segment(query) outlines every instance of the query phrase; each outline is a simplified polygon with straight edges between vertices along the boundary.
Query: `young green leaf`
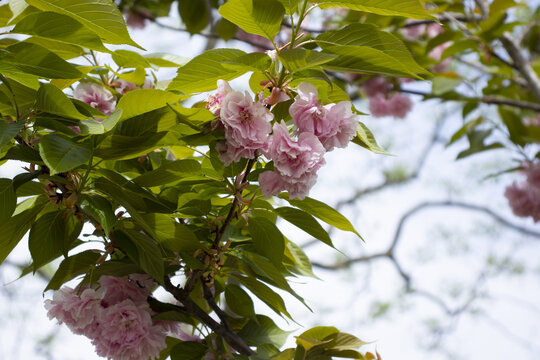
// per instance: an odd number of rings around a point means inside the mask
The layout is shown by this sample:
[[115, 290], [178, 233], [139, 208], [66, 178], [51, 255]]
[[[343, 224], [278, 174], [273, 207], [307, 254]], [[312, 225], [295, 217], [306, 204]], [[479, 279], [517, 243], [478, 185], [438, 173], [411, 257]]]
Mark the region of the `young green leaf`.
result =
[[69, 16], [53, 12], [45, 11], [31, 14], [25, 17], [20, 21], [16, 25], [12, 32], [50, 39], [91, 49], [103, 52], [110, 52], [104, 46], [99, 37], [92, 31], [73, 18]]
[[43, 11], [50, 11], [66, 15], [81, 23], [99, 36], [106, 42], [112, 44], [126, 44], [142, 48], [131, 39], [128, 32], [122, 15], [118, 8], [110, 0], [26, 0], [27, 3]]
[[85, 120], [87, 117], [80, 113], [69, 99], [60, 89], [53, 85], [49, 84], [42, 84], [37, 93], [36, 108], [43, 112], [63, 117], [72, 119]]
[[378, 0], [315, 0], [314, 3], [318, 3], [321, 8], [324, 8], [338, 6], [348, 8], [353, 10], [369, 12], [380, 15], [389, 16], [401, 16], [416, 19], [434, 19], [424, 8], [418, 0], [402, 0], [398, 1]]
[[232, 311], [241, 316], [247, 317], [251, 317], [255, 315], [255, 312], [253, 302], [251, 298], [242, 288], [238, 286], [233, 284], [228, 284], [225, 289], [225, 298], [228, 306]]
[[234, 59], [246, 54], [245, 52], [235, 49], [214, 49], [205, 52], [194, 58], [185, 65], [179, 68], [177, 75], [169, 85], [167, 90], [173, 90], [180, 91], [186, 94], [212, 90], [217, 88], [217, 80], [221, 79], [226, 80], [231, 80], [251, 70], [248, 68], [240, 70], [224, 67], [223, 63]]
[[79, 79], [84, 75], [72, 65], [64, 60], [54, 53], [39, 45], [26, 42], [19, 42], [4, 49], [7, 51], [0, 59], [13, 65], [24, 72], [46, 78], [67, 79]]
[[352, 142], [365, 148], [368, 150], [378, 154], [391, 155], [391, 154], [387, 152], [378, 145], [372, 132], [360, 121], [355, 138], [353, 138]]
[[8, 123], [2, 120], [0, 122], [0, 148], [1, 148], [8, 143], [21, 131], [25, 124], [25, 122], [21, 121], [14, 123]]
[[249, 33], [259, 35], [267, 38], [272, 41], [280, 30], [282, 20], [285, 14], [285, 10], [282, 4], [276, 0], [230, 0], [220, 7], [219, 12], [221, 16], [237, 25], [245, 31]]

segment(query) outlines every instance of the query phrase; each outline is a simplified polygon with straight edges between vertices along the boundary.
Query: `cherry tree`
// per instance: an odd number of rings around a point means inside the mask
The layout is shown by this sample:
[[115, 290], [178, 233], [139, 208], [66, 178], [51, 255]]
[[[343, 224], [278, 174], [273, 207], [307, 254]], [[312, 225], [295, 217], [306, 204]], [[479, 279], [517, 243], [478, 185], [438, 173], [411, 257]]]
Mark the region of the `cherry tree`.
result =
[[[45, 290], [51, 294], [45, 304], [49, 317], [90, 340], [99, 356], [112, 359], [282, 359], [381, 358], [378, 353], [358, 351], [365, 342], [332, 326], [317, 326], [296, 337], [296, 347], [283, 348], [285, 337], [272, 318], [256, 313], [253, 300], [257, 298], [278, 316], [293, 320], [279, 291], [287, 292], [304, 304], [304, 300], [289, 284], [294, 278], [313, 275], [309, 257], [275, 225], [280, 218], [332, 249], [334, 241], [321, 223], [361, 237], [353, 224], [333, 207], [308, 196], [328, 155], [334, 149], [357, 145], [382, 157], [388, 154], [377, 142], [352, 101], [365, 96], [372, 116], [404, 118], [413, 105], [409, 94], [463, 104], [463, 126], [450, 138], [449, 145], [465, 137], [470, 145], [458, 158], [498, 149], [516, 153], [516, 166], [500, 172], [521, 171], [524, 180], [502, 189], [516, 215], [540, 220], [539, 139], [540, 83], [535, 67], [539, 27], [536, 19], [523, 27], [518, 17], [537, 19], [531, 9], [524, 15], [512, 11], [514, 2], [489, 2], [349, 1], [242, 0], [206, 1], [12, 0], [0, 7], [3, 32], [0, 59], [1, 160], [26, 162], [23, 172], [11, 179], [0, 179], [0, 258], [3, 262], [27, 232], [31, 263], [21, 275], [28, 275], [61, 258]], [[159, 20], [168, 14], [176, 6], [185, 27], [173, 29], [207, 37], [207, 50], [186, 62], [176, 54], [148, 53], [132, 40], [127, 27], [143, 28], [148, 21], [169, 28]], [[249, 43], [250, 53], [233, 47], [216, 47], [218, 39]], [[228, 82], [250, 73], [249, 91], [242, 91]], [[428, 80], [433, 84], [430, 93], [413, 90], [408, 85]], [[388, 177], [378, 188], [413, 180], [415, 173], [396, 180]], [[178, 69], [171, 80], [155, 76], [160, 68]], [[384, 254], [407, 280], [391, 248]], [[483, 104], [497, 107], [496, 116], [486, 119]], [[115, 50], [114, 45], [126, 45], [132, 48]], [[323, 21], [312, 15], [321, 9]], [[470, 69], [453, 68], [453, 62]], [[369, 189], [346, 201], [352, 202]], [[100, 52], [110, 60], [101, 62]]]

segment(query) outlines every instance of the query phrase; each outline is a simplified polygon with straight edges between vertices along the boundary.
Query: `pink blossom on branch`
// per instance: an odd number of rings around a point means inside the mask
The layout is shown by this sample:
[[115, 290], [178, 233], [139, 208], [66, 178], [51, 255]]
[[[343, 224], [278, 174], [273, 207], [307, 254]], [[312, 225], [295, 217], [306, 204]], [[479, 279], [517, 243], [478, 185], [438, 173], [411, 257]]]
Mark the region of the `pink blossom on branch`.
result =
[[116, 105], [116, 99], [110, 91], [104, 87], [94, 83], [84, 83], [80, 82], [77, 86], [73, 94], [74, 98], [84, 102], [94, 108], [100, 111], [107, 116], [113, 113], [115, 109]]
[[154, 284], [151, 278], [142, 274], [133, 274], [128, 277], [119, 277], [103, 276], [98, 280], [99, 286], [84, 288], [80, 294], [70, 288], [65, 287], [54, 293], [52, 300], [46, 300], [45, 305], [49, 318], [55, 318], [61, 323], [65, 323], [74, 333], [84, 335], [91, 339], [96, 348], [98, 355], [114, 360], [145, 360], [159, 358], [160, 353], [166, 346], [165, 339], [168, 333], [178, 334], [178, 328], [162, 321], [152, 321], [153, 312], [146, 299], [151, 294]]
[[305, 132], [299, 134], [297, 142], [291, 139], [288, 129], [283, 120], [280, 124], [276, 123], [273, 127], [273, 133], [270, 139], [265, 155], [274, 161], [274, 171], [263, 172], [259, 177], [259, 182], [263, 193], [267, 198], [271, 195], [276, 195], [285, 190], [289, 192], [290, 198], [297, 198], [301, 199], [305, 198], [316, 181], [318, 169], [325, 163], [324, 158], [325, 151], [324, 147], [316, 136], [313, 133]]
[[376, 117], [393, 116], [397, 118], [404, 118], [411, 109], [412, 107], [412, 103], [409, 97], [403, 94], [393, 94], [388, 97], [378, 96], [373, 97], [369, 99], [369, 110], [372, 116]]
[[206, 109], [212, 112], [214, 115], [219, 116], [222, 103], [226, 95], [227, 95], [233, 91], [228, 82], [221, 79], [217, 81], [217, 93], [208, 96], [207, 101]]
[[520, 217], [532, 217], [535, 223], [540, 221], [540, 162], [533, 164], [529, 164], [525, 170], [525, 172], [527, 179], [520, 184], [514, 183], [506, 188], [505, 195], [514, 214]]
[[353, 105], [348, 101], [343, 101], [337, 104], [332, 103], [324, 106], [318, 101], [318, 92], [314, 85], [307, 83], [301, 83], [298, 87], [298, 93], [293, 104], [290, 107], [289, 111], [297, 128], [299, 133], [312, 133], [317, 136], [327, 151], [331, 151], [335, 147], [343, 148], [347, 146], [349, 141], [354, 137], [358, 124], [357, 118], [353, 114], [351, 109]]

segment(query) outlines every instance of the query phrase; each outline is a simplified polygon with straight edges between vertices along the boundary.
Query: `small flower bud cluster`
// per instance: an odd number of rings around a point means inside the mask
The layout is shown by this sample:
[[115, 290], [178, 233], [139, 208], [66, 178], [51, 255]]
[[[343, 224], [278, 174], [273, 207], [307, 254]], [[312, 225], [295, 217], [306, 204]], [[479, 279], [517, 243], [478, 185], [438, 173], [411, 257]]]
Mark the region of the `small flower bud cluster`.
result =
[[393, 116], [397, 118], [404, 118], [412, 108], [412, 103], [409, 97], [404, 94], [390, 94], [389, 89], [389, 84], [387, 79], [383, 77], [374, 77], [363, 83], [363, 90], [369, 100], [369, 110], [372, 116], [376, 117]]
[[527, 164], [525, 171], [527, 177], [526, 180], [519, 184], [514, 183], [507, 187], [504, 195], [508, 200], [514, 214], [520, 217], [532, 217], [535, 223], [540, 221], [540, 162], [532, 164]]
[[288, 191], [291, 198], [305, 198], [316, 181], [318, 169], [325, 163], [324, 154], [336, 147], [344, 148], [355, 135], [358, 124], [357, 117], [351, 112], [352, 104], [346, 100], [336, 104], [322, 105], [318, 100], [317, 89], [312, 84], [303, 83], [298, 86], [298, 94], [288, 110], [294, 121], [293, 133], [296, 139], [292, 139], [288, 128], [284, 121], [272, 123], [274, 116], [268, 109], [271, 103], [282, 101], [283, 91], [272, 91], [273, 100], [262, 99], [254, 103], [249, 94], [233, 91], [225, 81], [219, 80], [218, 85], [218, 92], [208, 97], [207, 108], [219, 117], [225, 131], [225, 141], [217, 144], [216, 149], [225, 166], [244, 158], [254, 158], [257, 151], [274, 162], [274, 170], [261, 173], [258, 179], [264, 196], [276, 195], [283, 191]]
[[76, 334], [84, 335], [91, 339], [96, 349], [96, 353], [100, 356], [115, 360], [145, 360], [159, 358], [159, 354], [166, 346], [165, 338], [169, 332], [178, 332], [173, 323], [152, 321], [152, 312], [146, 298], [152, 293], [153, 282], [147, 275], [133, 274], [128, 277], [122, 277], [102, 276], [99, 280], [99, 286], [81, 288], [80, 293], [68, 287], [64, 287], [54, 293], [52, 300], [45, 300], [45, 307], [48, 311], [48, 317], [57, 319], [59, 323], [64, 323]]

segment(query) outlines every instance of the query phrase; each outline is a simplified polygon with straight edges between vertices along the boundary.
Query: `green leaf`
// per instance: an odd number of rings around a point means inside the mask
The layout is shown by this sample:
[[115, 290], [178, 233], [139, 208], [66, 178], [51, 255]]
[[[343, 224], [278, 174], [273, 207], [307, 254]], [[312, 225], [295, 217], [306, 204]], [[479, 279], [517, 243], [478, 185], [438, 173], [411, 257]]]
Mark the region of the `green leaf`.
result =
[[94, 183], [95, 188], [105, 194], [109, 196], [114, 200], [124, 207], [135, 221], [148, 233], [153, 237], [157, 237], [151, 226], [147, 223], [145, 219], [136, 209], [134, 205], [139, 199], [135, 198], [131, 196], [130, 192], [124, 191], [123, 188], [112, 182], [104, 178], [98, 178]]
[[378, 145], [372, 132], [360, 121], [355, 138], [353, 138], [352, 142], [365, 148], [368, 150], [378, 154], [391, 155], [391, 154], [387, 152]]
[[119, 160], [132, 159], [149, 153], [155, 149], [178, 144], [178, 140], [171, 134], [165, 131], [162, 131], [149, 136], [131, 136], [115, 135], [107, 137], [94, 151], [94, 156], [107, 160]]
[[284, 331], [277, 326], [271, 318], [263, 315], [257, 315], [255, 319], [250, 319], [238, 334], [249, 346], [260, 346], [264, 344], [273, 344], [278, 347], [283, 346], [290, 332]]
[[295, 208], [287, 207], [281, 207], [273, 210], [277, 215], [311, 235], [315, 238], [319, 240], [332, 247], [334, 247], [330, 238], [328, 234], [324, 229], [313, 217], [313, 216], [304, 211]]
[[87, 214], [91, 216], [98, 221], [107, 235], [109, 234], [112, 228], [116, 222], [116, 217], [111, 204], [107, 199], [101, 196], [97, 195], [93, 195], [81, 194], [79, 198], [79, 202], [81, 207]]
[[355, 349], [367, 344], [369, 343], [363, 341], [352, 335], [347, 333], [337, 332], [339, 333], [334, 333], [327, 336], [324, 340], [332, 340], [331, 344], [330, 344], [329, 348], [334, 349], [340, 350]]
[[294, 14], [297, 10], [298, 12], [298, 6], [299, 0], [279, 0], [277, 1], [281, 2], [285, 9], [287, 14], [290, 15]]
[[146, 68], [150, 67], [150, 63], [149, 63], [148, 59], [137, 53], [132, 51], [119, 49], [113, 52], [112, 57], [114, 61], [119, 67], [126, 68]]
[[288, 49], [283, 51], [279, 53], [279, 57], [286, 69], [293, 73], [299, 71], [311, 68], [318, 67], [318, 66], [336, 59], [338, 55], [323, 53], [316, 51], [309, 50], [298, 48], [293, 49]]
[[314, 274], [312, 270], [312, 265], [302, 248], [293, 242], [289, 241], [286, 248], [285, 255], [293, 261], [293, 268], [288, 267], [289, 270], [295, 273], [306, 276], [317, 278]]
[[223, 63], [234, 59], [246, 54], [245, 52], [235, 49], [211, 49], [194, 58], [185, 65], [179, 68], [177, 75], [169, 85], [167, 90], [175, 90], [180, 91], [186, 94], [212, 90], [217, 88], [217, 80], [222, 79], [228, 81], [240, 76], [249, 70], [241, 70], [224, 67]]
[[185, 24], [186, 28], [190, 34], [198, 33], [206, 28], [210, 21], [210, 10], [207, 5], [207, 1], [193, 0], [183, 0], [178, 2], [178, 9], [183, 23]]
[[87, 117], [80, 113], [66, 95], [59, 89], [55, 86], [50, 84], [42, 84], [37, 93], [36, 108], [43, 112], [63, 117], [72, 119], [85, 120]]
[[7, 221], [13, 213], [16, 207], [17, 201], [17, 197], [15, 193], [12, 180], [4, 178], [0, 178], [0, 223]]
[[46, 165], [49, 167], [51, 175], [68, 171], [88, 162], [92, 155], [92, 147], [90, 143], [77, 143], [65, 135], [57, 134], [47, 134], [42, 137], [39, 144], [39, 151], [42, 158]]
[[182, 341], [173, 347], [170, 353], [171, 360], [201, 360], [205, 355], [208, 351], [207, 347], [201, 343], [192, 341]]
[[199, 175], [201, 172], [201, 166], [198, 161], [191, 159], [184, 159], [164, 163], [162, 166], [156, 169], [145, 173], [133, 179], [134, 182], [139, 185], [145, 187], [153, 187], [175, 182], [186, 176]]
[[139, 257], [138, 260], [138, 264], [143, 270], [157, 281], [162, 283], [164, 278], [164, 266], [159, 245], [149, 237], [135, 230], [126, 230], [126, 232], [137, 248]]
[[328, 205], [317, 200], [307, 197], [303, 200], [293, 199], [289, 199], [288, 194], [281, 194], [279, 197], [288, 201], [292, 205], [301, 209], [329, 224], [341, 230], [352, 232], [362, 239], [360, 235], [346, 218], [337, 211]]
[[306, 339], [320, 340], [320, 341], [324, 340], [329, 336], [339, 333], [339, 331], [337, 328], [328, 326], [319, 326], [310, 329], [299, 335], [299, 337]]
[[337, 6], [348, 8], [354, 10], [374, 13], [375, 14], [386, 16], [401, 16], [416, 19], [434, 19], [423, 7], [421, 3], [417, 0], [401, 0], [397, 1], [379, 0], [315, 0], [314, 3], [318, 3], [321, 8]]
[[248, 228], [253, 240], [255, 248], [255, 251], [267, 257], [277, 268], [281, 267], [281, 262], [283, 258], [285, 243], [284, 238], [280, 230], [271, 222], [265, 218], [261, 217], [250, 217], [248, 223]]
[[148, 226], [151, 227], [156, 235], [156, 239], [165, 247], [170, 250], [176, 252], [181, 253], [185, 252], [191, 254], [201, 247], [199, 240], [193, 231], [186, 225], [179, 223], [169, 216], [162, 214], [148, 214], [142, 216]]
[[81, 23], [101, 37], [102, 41], [112, 44], [126, 44], [139, 47], [130, 37], [128, 32], [122, 15], [118, 8], [109, 0], [26, 0], [27, 3], [43, 11], [50, 11], [66, 15]]
[[65, 61], [57, 55], [42, 46], [26, 42], [20, 42], [6, 48], [7, 54], [0, 58], [0, 60], [10, 63], [19, 69], [27, 73], [47, 78], [70, 79], [80, 78], [84, 75], [72, 65]]
[[121, 109], [122, 111], [121, 121], [164, 107], [168, 104], [176, 103], [180, 100], [179, 96], [173, 93], [161, 90], [153, 89], [136, 89], [125, 94], [119, 101], [117, 105], [117, 109]]
[[7, 221], [0, 224], [0, 247], [0, 262], [1, 264], [29, 229], [38, 213], [42, 210], [44, 203], [35, 201], [37, 202], [33, 207], [19, 213], [11, 218]]
[[46, 11], [31, 14], [22, 19], [11, 32], [31, 35], [63, 42], [68, 44], [72, 44], [103, 52], [109, 52], [109, 50], [103, 46], [103, 44], [98, 36], [79, 22], [69, 16], [53, 12]]
[[252, 300], [250, 296], [240, 287], [233, 284], [228, 284], [225, 289], [225, 297], [228, 307], [235, 313], [241, 316], [250, 317], [255, 315], [254, 305]]
[[58, 269], [47, 286], [45, 290], [57, 290], [66, 282], [89, 271], [94, 266], [101, 255], [98, 253], [91, 250], [88, 250], [69, 257], [63, 260]]
[[17, 82], [34, 90], [37, 90], [40, 86], [39, 77], [35, 75], [29, 74], [25, 72], [13, 65], [6, 63], [0, 63], [0, 73], [6, 77], [11, 79]]
[[275, 0], [230, 0], [220, 7], [219, 12], [222, 17], [230, 21], [249, 33], [259, 35], [267, 38], [272, 41], [280, 30], [282, 20], [285, 13], [285, 9], [281, 3]]
[[[53, 211], [44, 214], [33, 224], [30, 230], [28, 246], [33, 260], [34, 271], [53, 260], [62, 254], [66, 256], [71, 244], [74, 242], [79, 233], [81, 228], [74, 216], [70, 216], [66, 211]], [[79, 232], [76, 231], [78, 228]]]
[[226, 41], [230, 40], [234, 38], [238, 29], [238, 27], [234, 24], [226, 19], [222, 18], [220, 18], [216, 24], [215, 26], [215, 30], [216, 34], [224, 40]]
[[101, 121], [99, 121], [93, 118], [89, 118], [81, 121], [79, 126], [82, 134], [103, 134], [110, 131], [114, 129], [120, 120], [123, 112], [121, 109], [116, 109], [112, 114]]
[[160, 67], [177, 67], [185, 65], [188, 61], [188, 59], [174, 54], [164, 53], [153, 53], [149, 54], [145, 54], [144, 57], [152, 64], [156, 65]]
[[1, 148], [8, 143], [24, 128], [25, 122], [21, 121], [14, 123], [8, 123], [3, 120], [0, 120], [0, 148]]
[[225, 62], [224, 66], [228, 68], [237, 69], [240, 71], [244, 71], [248, 68], [255, 71], [257, 70], [264, 71], [268, 69], [271, 64], [271, 60], [269, 56], [264, 53], [249, 53]]
[[230, 274], [254, 294], [274, 311], [279, 315], [283, 314], [292, 319], [286, 308], [285, 304], [283, 300], [280, 295], [275, 292], [269, 287], [263, 283], [253, 278], [239, 275], [237, 274]]
[[[341, 29], [322, 33], [316, 39], [318, 45], [325, 50], [344, 56], [350, 56], [358, 59], [362, 62], [357, 65], [357, 69], [361, 69], [365, 66], [370, 68], [366, 70], [381, 68], [390, 69], [384, 71], [397, 71], [411, 74], [428, 75], [430, 74], [427, 70], [418, 65], [403, 42], [392, 34], [380, 30], [373, 25], [356, 23], [347, 26]], [[337, 64], [346, 61], [339, 58], [333, 63]], [[358, 50], [350, 47], [355, 46], [362, 47]], [[364, 47], [370, 48], [366, 54], [361, 53], [367, 50]], [[342, 49], [341, 46], [347, 46]]]

